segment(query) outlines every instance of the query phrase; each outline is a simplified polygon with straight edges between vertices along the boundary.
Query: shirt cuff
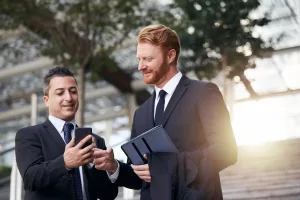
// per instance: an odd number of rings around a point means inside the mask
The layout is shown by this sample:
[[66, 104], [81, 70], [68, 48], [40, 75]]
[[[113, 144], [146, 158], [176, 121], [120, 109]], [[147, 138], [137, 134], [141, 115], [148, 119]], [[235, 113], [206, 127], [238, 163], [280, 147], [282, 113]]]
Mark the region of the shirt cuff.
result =
[[114, 174], [110, 174], [107, 170], [106, 172], [108, 176], [108, 177], [112, 183], [115, 183], [118, 178], [119, 174], [120, 168], [119, 162], [117, 161], [118, 166], [116, 172]]
[[88, 163], [88, 167], [91, 169], [92, 167], [93, 169], [94, 163]]

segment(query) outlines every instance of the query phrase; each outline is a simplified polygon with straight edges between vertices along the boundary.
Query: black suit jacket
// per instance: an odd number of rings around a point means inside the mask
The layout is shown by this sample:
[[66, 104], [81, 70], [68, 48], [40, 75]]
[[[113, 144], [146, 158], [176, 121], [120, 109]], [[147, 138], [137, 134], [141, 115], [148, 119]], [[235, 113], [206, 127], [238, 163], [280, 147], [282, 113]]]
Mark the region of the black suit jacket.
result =
[[[199, 193], [199, 199], [205, 199], [200, 197], [204, 194], [215, 193], [213, 199], [222, 199], [222, 194], [219, 176], [220, 171], [230, 165], [235, 163], [237, 159], [237, 148], [231, 125], [229, 114], [221, 94], [218, 88], [215, 84], [192, 80], [183, 75], [165, 110], [163, 126], [175, 145], [178, 149], [181, 155], [185, 155], [182, 159], [185, 163], [183, 169], [176, 166], [180, 174], [190, 171], [187, 175], [189, 180], [188, 181], [186, 187]], [[133, 138], [154, 127], [154, 110], [155, 92], [141, 107], [136, 110], [134, 117], [131, 137]], [[154, 183], [153, 179], [160, 179], [151, 174], [152, 181], [151, 184], [147, 184], [138, 178], [133, 172], [129, 165], [121, 163], [120, 173], [117, 184], [134, 189], [141, 189], [141, 199], [145, 200], [150, 199], [150, 189]], [[164, 184], [166, 180], [155, 182], [159, 184]], [[168, 163], [168, 158], [163, 159]], [[170, 156], [170, 161], [174, 163]], [[156, 164], [152, 162], [152, 167]], [[159, 186], [155, 188], [164, 188]]]
[[[75, 200], [75, 193], [73, 179], [74, 170], [67, 170], [64, 163], [63, 155], [65, 148], [65, 144], [58, 132], [50, 121], [46, 120], [43, 124], [27, 127], [19, 130], [16, 135], [15, 141], [17, 165], [23, 180], [25, 191], [25, 200]], [[117, 196], [118, 190], [117, 186], [110, 181], [105, 171], [101, 171], [94, 168], [89, 169], [87, 166], [83, 166], [83, 174], [85, 185], [85, 190], [89, 200], [95, 200], [98, 198], [101, 200], [112, 200]], [[97, 147], [102, 149], [106, 149], [105, 142], [101, 137], [94, 135]]]

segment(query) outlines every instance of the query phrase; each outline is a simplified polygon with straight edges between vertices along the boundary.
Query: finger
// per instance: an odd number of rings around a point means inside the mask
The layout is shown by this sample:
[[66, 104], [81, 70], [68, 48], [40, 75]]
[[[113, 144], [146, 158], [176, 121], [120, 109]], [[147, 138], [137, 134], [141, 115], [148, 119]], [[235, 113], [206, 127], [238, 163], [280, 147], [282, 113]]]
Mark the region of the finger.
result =
[[84, 148], [79, 151], [80, 154], [83, 155], [89, 152], [93, 152], [92, 151], [94, 147], [93, 144], [90, 144], [90, 145]]
[[80, 141], [76, 146], [76, 147], [81, 149], [83, 145], [87, 143], [91, 138], [93, 136], [89, 135], [87, 136]]
[[67, 144], [65, 148], [67, 149], [73, 147], [75, 145], [75, 141], [73, 137], [70, 142]]
[[102, 163], [102, 164], [95, 165], [95, 167], [96, 169], [101, 170], [105, 169], [106, 164]]
[[132, 165], [130, 166], [134, 169], [132, 170], [138, 171], [142, 171], [149, 170], [148, 164], [143, 164], [145, 165]]
[[95, 149], [97, 147], [96, 142], [96, 140], [94, 136], [92, 136], [92, 142], [94, 146]]
[[107, 163], [107, 158], [106, 157], [102, 157], [100, 158], [94, 159], [93, 163], [97, 165], [104, 163]]
[[148, 171], [133, 171], [139, 176], [150, 176], [150, 172]]
[[81, 162], [82, 164], [83, 165], [91, 162], [92, 160], [89, 158], [86, 159]]
[[111, 148], [107, 148], [106, 152], [110, 154], [113, 153], [113, 149]]
[[151, 178], [147, 179], [146, 177], [144, 180], [149, 183], [151, 182]]
[[114, 156], [113, 149], [111, 148], [109, 148], [106, 150], [107, 154], [109, 160], [114, 160], [115, 159]]
[[106, 151], [101, 149], [93, 148], [93, 157], [95, 158], [99, 158], [107, 156], [107, 152]]
[[88, 159], [92, 159], [93, 161], [93, 157], [92, 152], [88, 152], [90, 153], [87, 153], [81, 156], [82, 161], [83, 160]]
[[144, 154], [144, 157], [147, 161], [147, 156], [148, 155]]
[[145, 176], [140, 176], [139, 175], [140, 179], [146, 180], [144, 181], [150, 182], [151, 181], [151, 177]]

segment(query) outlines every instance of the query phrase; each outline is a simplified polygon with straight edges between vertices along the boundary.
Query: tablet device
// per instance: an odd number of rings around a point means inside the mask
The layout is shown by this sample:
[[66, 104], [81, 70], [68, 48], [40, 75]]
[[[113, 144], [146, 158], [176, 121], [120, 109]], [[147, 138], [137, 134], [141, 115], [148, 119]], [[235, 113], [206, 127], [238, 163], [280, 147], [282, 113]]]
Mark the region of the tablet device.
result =
[[177, 149], [168, 135], [165, 130], [161, 125], [159, 125], [134, 138], [121, 146], [121, 148], [126, 155], [128, 157], [132, 164], [137, 165], [141, 165], [147, 163], [147, 160], [142, 156], [145, 154], [160, 152], [163, 152], [178, 153]]

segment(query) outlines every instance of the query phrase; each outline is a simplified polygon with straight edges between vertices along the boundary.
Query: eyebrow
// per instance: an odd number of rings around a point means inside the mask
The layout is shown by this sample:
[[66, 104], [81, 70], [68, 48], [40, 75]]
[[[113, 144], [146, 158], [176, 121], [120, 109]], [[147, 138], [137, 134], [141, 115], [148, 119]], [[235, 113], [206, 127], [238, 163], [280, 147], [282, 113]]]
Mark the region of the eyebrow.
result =
[[[68, 89], [68, 90], [72, 89], [76, 89], [77, 91], [77, 87], [73, 86], [69, 88]], [[60, 90], [65, 90], [65, 88], [59, 88], [55, 89], [55, 91]]]
[[149, 58], [154, 58], [154, 56], [139, 56], [141, 57], [137, 56], [136, 57], [137, 59], [142, 58], [142, 59]]

